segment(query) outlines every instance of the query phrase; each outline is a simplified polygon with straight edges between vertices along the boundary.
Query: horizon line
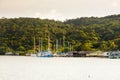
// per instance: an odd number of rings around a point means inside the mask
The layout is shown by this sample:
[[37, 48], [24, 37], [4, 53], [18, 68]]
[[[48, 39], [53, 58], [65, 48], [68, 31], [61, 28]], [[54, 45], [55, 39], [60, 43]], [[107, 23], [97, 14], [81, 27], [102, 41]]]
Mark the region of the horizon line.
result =
[[109, 14], [111, 15], [99, 16], [82, 16], [70, 18], [66, 18], [62, 20], [53, 18], [54, 19], [48, 18], [44, 18], [31, 16], [24, 16], [12, 17], [6, 17], [4, 16], [0, 17], [0, 19], [5, 19], [5, 18], [9, 19], [22, 18], [37, 18], [45, 20], [45, 19], [57, 21], [62, 21], [63, 22], [67, 20], [75, 19], [82, 18], [93, 18], [91, 17], [96, 18], [102, 18], [112, 16], [116, 16], [120, 15], [120, 14]]

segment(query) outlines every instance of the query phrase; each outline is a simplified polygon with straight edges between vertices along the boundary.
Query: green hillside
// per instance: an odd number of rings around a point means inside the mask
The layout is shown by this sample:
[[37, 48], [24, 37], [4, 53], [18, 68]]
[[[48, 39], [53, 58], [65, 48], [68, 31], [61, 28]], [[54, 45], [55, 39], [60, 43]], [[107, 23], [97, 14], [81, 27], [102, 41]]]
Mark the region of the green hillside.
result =
[[55, 51], [54, 50], [55, 44], [56, 44], [56, 40], [58, 40], [59, 48], [60, 51], [69, 51], [69, 46], [71, 45], [72, 50], [77, 51], [86, 50], [84, 51], [99, 50], [105, 51], [114, 50], [119, 50], [120, 48], [120, 15], [110, 15], [112, 16], [100, 17], [101, 18], [95, 17], [85, 17], [67, 20], [63, 22], [59, 21], [50, 20], [46, 19], [32, 18], [8, 18], [10, 19], [5, 18], [1, 18], [0, 21], [0, 54], [1, 54], [8, 51], [26, 51], [33, 50], [34, 38], [35, 35], [36, 39], [36, 45], [38, 49], [39, 41], [39, 37], [42, 38], [43, 42], [43, 50], [46, 50], [48, 42], [47, 41], [49, 35], [50, 37], [51, 41], [51, 50]]

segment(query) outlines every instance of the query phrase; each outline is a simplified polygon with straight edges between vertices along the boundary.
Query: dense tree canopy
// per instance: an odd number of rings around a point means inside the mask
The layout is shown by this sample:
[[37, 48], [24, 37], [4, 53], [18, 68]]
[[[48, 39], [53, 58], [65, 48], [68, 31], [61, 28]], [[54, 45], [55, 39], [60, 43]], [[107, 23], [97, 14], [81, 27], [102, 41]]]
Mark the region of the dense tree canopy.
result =
[[8, 18], [10, 19], [5, 18], [1, 18], [0, 21], [0, 53], [2, 53], [10, 51], [28, 51], [33, 49], [34, 39], [34, 35], [36, 39], [36, 47], [39, 48], [39, 38], [42, 38], [42, 42], [43, 44], [42, 49], [45, 50], [46, 50], [48, 46], [48, 42], [47, 41], [49, 35], [51, 40], [50, 43], [52, 52], [53, 51], [55, 50], [56, 42], [57, 39], [58, 41], [58, 47], [60, 51], [69, 50], [81, 51], [82, 50], [100, 50], [104, 51], [113, 50], [119, 50], [120, 48], [120, 15], [111, 15], [113, 16], [100, 17], [102, 18], [94, 17], [85, 17], [74, 19], [67, 20], [63, 22], [59, 21], [50, 20], [46, 19], [32, 18]]

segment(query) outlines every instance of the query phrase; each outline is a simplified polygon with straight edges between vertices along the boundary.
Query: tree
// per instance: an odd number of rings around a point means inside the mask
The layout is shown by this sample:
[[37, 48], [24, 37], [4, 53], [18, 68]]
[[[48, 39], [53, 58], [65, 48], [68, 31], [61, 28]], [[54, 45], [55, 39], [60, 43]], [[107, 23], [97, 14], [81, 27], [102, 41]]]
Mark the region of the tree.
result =
[[[33, 37], [35, 33], [36, 41], [36, 45], [40, 44], [39, 43], [38, 38], [41, 37], [43, 38], [43, 50], [46, 50], [47, 46], [47, 38], [49, 34], [51, 38], [51, 47], [53, 47], [53, 45], [56, 39], [61, 39], [61, 46], [62, 45], [63, 45], [62, 42], [65, 40], [65, 41], [69, 41], [74, 49], [72, 50], [78, 50], [76, 51], [85, 50], [95, 50], [93, 49], [106, 51], [109, 50], [115, 50], [120, 49], [120, 39], [119, 41], [120, 35], [120, 31], [119, 33], [120, 27], [120, 15], [111, 15], [113, 16], [108, 16], [99, 18], [95, 17], [85, 17], [73, 19], [66, 20], [65, 22], [51, 20], [47, 19], [31, 18], [8, 18], [10, 19], [5, 18], [1, 18], [0, 21], [0, 46], [4, 53], [5, 52], [10, 50], [14, 50], [15, 51], [20, 50], [24, 51], [33, 49]], [[65, 49], [62, 48], [64, 46], [61, 47], [61, 51]], [[6, 44], [6, 46], [4, 45], [1, 44]], [[64, 40], [63, 38], [64, 36], [65, 38]], [[8, 48], [8, 50], [6, 49], [7, 48]]]
[[117, 50], [117, 46], [114, 41], [108, 41], [109, 46], [109, 50]]
[[88, 51], [92, 50], [92, 42], [91, 41], [87, 41], [83, 43], [81, 47], [82, 50], [84, 51]]
[[100, 45], [100, 50], [104, 51], [108, 51], [109, 49], [108, 43], [106, 41], [102, 41]]
[[26, 50], [24, 46], [19, 46], [17, 50], [20, 51], [25, 51]]

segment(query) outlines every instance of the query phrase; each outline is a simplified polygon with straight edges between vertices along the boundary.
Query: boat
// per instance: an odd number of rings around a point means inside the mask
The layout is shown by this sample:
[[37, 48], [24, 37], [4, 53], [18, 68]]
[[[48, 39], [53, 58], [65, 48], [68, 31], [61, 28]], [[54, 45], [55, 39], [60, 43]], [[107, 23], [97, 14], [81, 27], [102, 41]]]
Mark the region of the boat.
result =
[[53, 55], [51, 51], [49, 50], [41, 52], [38, 53], [38, 57], [53, 57]]
[[120, 52], [116, 51], [112, 51], [108, 53], [108, 57], [111, 59], [116, 59], [120, 58]]
[[[53, 55], [50, 49], [50, 37], [48, 35], [48, 50], [44, 51], [42, 51], [42, 49], [41, 50], [41, 51], [36, 54], [38, 54], [37, 57], [53, 57]], [[41, 41], [41, 48], [42, 48], [42, 39]]]
[[31, 53], [30, 55], [31, 57], [35, 57], [38, 56], [34, 53]]

